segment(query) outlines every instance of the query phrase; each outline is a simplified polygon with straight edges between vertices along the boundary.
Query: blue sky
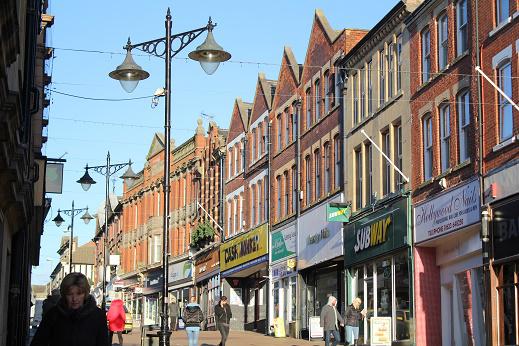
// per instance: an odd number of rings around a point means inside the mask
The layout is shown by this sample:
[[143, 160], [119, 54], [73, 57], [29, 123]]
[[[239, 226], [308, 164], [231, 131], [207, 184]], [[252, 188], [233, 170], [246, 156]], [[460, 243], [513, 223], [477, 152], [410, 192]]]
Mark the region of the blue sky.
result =
[[[321, 9], [334, 29], [351, 28], [370, 29], [396, 4], [397, 0], [329, 1], [287, 0], [253, 2], [234, 1], [186, 1], [170, 2], [161, 0], [143, 1], [50, 1], [48, 13], [55, 16], [54, 26], [48, 31], [48, 45], [55, 48], [54, 57], [49, 65], [52, 81], [51, 104], [47, 112], [49, 118], [48, 141], [44, 148], [44, 154], [51, 158], [63, 157], [68, 161], [65, 165], [63, 195], [51, 194], [52, 208], [45, 223], [41, 246], [40, 266], [33, 269], [33, 283], [42, 284], [49, 281], [49, 275], [59, 259], [57, 251], [61, 237], [69, 233], [64, 233], [71, 219], [64, 215], [65, 223], [58, 229], [51, 220], [56, 216], [58, 208], [69, 210], [74, 199], [76, 208], [89, 206], [91, 213], [95, 213], [104, 200], [104, 177], [94, 172], [90, 174], [98, 183], [85, 193], [76, 181], [83, 175], [85, 163], [91, 166], [104, 165], [108, 149], [113, 163], [122, 163], [132, 159], [134, 172], [142, 170], [154, 132], [163, 132], [164, 116], [163, 99], [156, 108], [151, 109], [151, 98], [127, 101], [93, 101], [61, 95], [57, 92], [92, 98], [119, 99], [152, 95], [157, 88], [164, 86], [164, 60], [134, 50], [134, 60], [151, 74], [132, 94], [127, 94], [117, 82], [108, 77], [108, 73], [124, 60], [123, 47], [128, 37], [135, 43], [164, 37], [164, 19], [168, 5], [172, 10], [173, 33], [183, 32], [205, 26], [210, 15], [218, 25], [214, 31], [215, 40], [232, 55], [231, 60], [219, 67], [215, 74], [207, 77], [197, 62], [187, 60], [187, 54], [205, 40], [205, 33], [176, 56], [172, 68], [172, 136], [178, 145], [194, 134], [197, 118], [205, 112], [204, 126], [212, 119], [223, 128], [228, 128], [234, 100], [238, 97], [252, 103], [258, 73], [263, 71], [268, 79], [277, 79], [284, 45], [293, 50], [298, 63], [303, 63], [316, 7]], [[74, 221], [74, 235], [78, 237], [81, 245], [93, 238], [95, 222], [84, 226], [78, 215]], [[121, 192], [122, 182], [118, 178], [115, 184], [116, 194]]]

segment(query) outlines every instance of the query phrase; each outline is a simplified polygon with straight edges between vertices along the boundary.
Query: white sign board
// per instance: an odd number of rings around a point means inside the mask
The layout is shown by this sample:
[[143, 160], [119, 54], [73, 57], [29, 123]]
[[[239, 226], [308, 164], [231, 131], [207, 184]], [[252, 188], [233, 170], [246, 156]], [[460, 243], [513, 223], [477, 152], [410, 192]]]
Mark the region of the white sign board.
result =
[[321, 338], [324, 336], [323, 327], [320, 326], [320, 316], [312, 316], [310, 317], [309, 318], [309, 340], [315, 338]]
[[297, 266], [299, 270], [318, 264], [342, 255], [344, 250], [343, 239], [342, 223], [338, 222], [330, 222], [326, 221], [327, 203], [334, 202], [340, 202], [342, 194], [313, 209], [301, 216], [300, 227], [298, 233], [298, 255]]
[[474, 181], [454, 189], [435, 198], [415, 206], [413, 211], [414, 217], [415, 244], [447, 234], [480, 221], [480, 207], [479, 184], [478, 179]]
[[109, 258], [109, 262], [111, 266], [119, 266], [120, 264], [120, 255], [110, 255]]
[[232, 288], [231, 286], [230, 291], [230, 305], [234, 305], [243, 306], [242, 295], [242, 289], [240, 288]]
[[392, 328], [391, 317], [370, 317], [371, 329], [371, 346], [392, 346]]

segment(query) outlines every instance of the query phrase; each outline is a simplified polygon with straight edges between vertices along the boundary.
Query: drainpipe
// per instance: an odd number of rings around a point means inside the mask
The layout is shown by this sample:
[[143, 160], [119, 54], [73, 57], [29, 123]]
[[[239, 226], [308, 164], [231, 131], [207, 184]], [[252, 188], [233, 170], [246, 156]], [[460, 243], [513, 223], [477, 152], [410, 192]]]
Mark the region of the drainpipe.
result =
[[[295, 104], [297, 110], [295, 126], [296, 126], [296, 163], [297, 191], [295, 210], [296, 208], [296, 220], [295, 224], [296, 234], [297, 236], [299, 233], [299, 223], [301, 211], [301, 181], [302, 177], [301, 162], [301, 146], [300, 142], [301, 138], [301, 129], [300, 125], [301, 121], [301, 110], [302, 100], [301, 96], [298, 96]], [[298, 292], [300, 292], [299, 287], [297, 284], [298, 278], [297, 280], [298, 275], [296, 275], [296, 312], [295, 323], [296, 337], [300, 334], [296, 332], [300, 329], [301, 320], [300, 301], [302, 298]], [[299, 243], [296, 236], [296, 257], [299, 253]]]
[[265, 206], [267, 211], [266, 218], [268, 222], [268, 230], [269, 234], [268, 239], [269, 259], [268, 264], [268, 272], [267, 293], [266, 297], [267, 317], [267, 321], [265, 329], [265, 335], [270, 335], [270, 327], [272, 323], [270, 316], [270, 298], [272, 287], [271, 283], [272, 281], [272, 276], [270, 260], [271, 248], [271, 235], [270, 204], [270, 200], [271, 188], [270, 186], [271, 174], [271, 122], [269, 119], [268, 123], [267, 134], [267, 161], [268, 162], [267, 169], [267, 185], [266, 183], [268, 193], [267, 193], [269, 204]]
[[[476, 77], [477, 82], [478, 112], [479, 147], [478, 160], [478, 175], [480, 191], [480, 199], [482, 214], [482, 221], [481, 228], [487, 230], [486, 234], [482, 234], [482, 249], [483, 271], [484, 293], [486, 303], [485, 306], [485, 333], [486, 345], [492, 345], [492, 322], [491, 324], [492, 309], [490, 289], [490, 279], [489, 256], [490, 247], [488, 235], [488, 205], [484, 203], [483, 154], [483, 129], [482, 90], [482, 85], [481, 74]], [[475, 18], [476, 64], [477, 68], [481, 66], [481, 56], [479, 36], [479, 0], [475, 0]]]

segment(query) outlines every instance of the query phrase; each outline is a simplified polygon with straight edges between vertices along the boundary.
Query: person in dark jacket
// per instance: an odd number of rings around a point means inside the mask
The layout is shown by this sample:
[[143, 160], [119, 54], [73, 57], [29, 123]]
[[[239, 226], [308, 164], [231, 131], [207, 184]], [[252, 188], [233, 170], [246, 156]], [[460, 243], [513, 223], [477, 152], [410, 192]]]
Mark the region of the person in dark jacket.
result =
[[325, 346], [330, 346], [330, 337], [333, 333], [333, 346], [337, 346], [337, 345], [340, 340], [339, 328], [338, 323], [339, 321], [341, 326], [344, 326], [344, 320], [338, 311], [336, 307], [337, 303], [337, 299], [333, 296], [330, 295], [328, 298], [328, 303], [322, 308], [320, 318], [320, 325], [323, 329], [325, 337]]
[[60, 288], [61, 297], [57, 304], [49, 310], [43, 319], [31, 342], [31, 346], [109, 346], [109, 340], [106, 316], [104, 312], [96, 306], [95, 299], [89, 294], [90, 290], [90, 286], [86, 277], [81, 273], [69, 273], [62, 281]]
[[185, 326], [186, 332], [188, 336], [188, 346], [198, 346], [198, 339], [200, 331], [200, 325], [203, 321], [204, 317], [203, 313], [199, 305], [196, 301], [196, 297], [191, 297], [191, 303], [187, 304], [183, 312], [183, 319]]
[[360, 307], [363, 301], [358, 297], [353, 300], [352, 304], [348, 306], [345, 316], [346, 320], [346, 344], [352, 343], [357, 346], [357, 342], [359, 334], [359, 324], [360, 320], [364, 318], [365, 314], [364, 310], [360, 311]]
[[170, 326], [171, 331], [175, 331], [177, 330], [178, 318], [179, 308], [176, 297], [172, 297], [169, 307]]
[[229, 327], [230, 321], [232, 317], [232, 313], [226, 296], [222, 296], [219, 301], [214, 310], [216, 319], [216, 325], [221, 335], [221, 339], [220, 346], [225, 346], [228, 337], [230, 326]]

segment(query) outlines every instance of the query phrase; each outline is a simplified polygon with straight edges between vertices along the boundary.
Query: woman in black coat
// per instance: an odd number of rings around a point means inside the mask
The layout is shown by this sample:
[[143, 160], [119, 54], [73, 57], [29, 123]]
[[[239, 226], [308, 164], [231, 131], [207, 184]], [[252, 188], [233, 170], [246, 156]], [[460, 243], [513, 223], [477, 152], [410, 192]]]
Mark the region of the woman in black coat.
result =
[[61, 298], [58, 302], [44, 317], [31, 343], [31, 346], [110, 346], [106, 315], [102, 310], [96, 306], [95, 299], [89, 294], [90, 290], [90, 286], [86, 277], [80, 273], [70, 273], [63, 280], [60, 287]]

